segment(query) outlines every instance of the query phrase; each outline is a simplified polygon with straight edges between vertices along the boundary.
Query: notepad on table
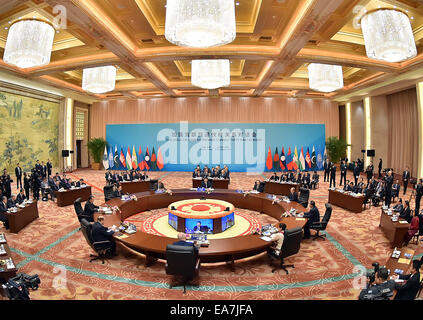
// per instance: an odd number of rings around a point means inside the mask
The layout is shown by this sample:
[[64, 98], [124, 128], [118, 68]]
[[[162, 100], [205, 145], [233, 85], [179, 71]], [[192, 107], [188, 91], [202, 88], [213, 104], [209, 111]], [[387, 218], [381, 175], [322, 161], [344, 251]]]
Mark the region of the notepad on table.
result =
[[409, 264], [410, 263], [410, 259], [400, 258], [398, 261], [398, 263], [403, 264]]
[[300, 221], [304, 221], [307, 219], [303, 218], [299, 217], [301, 218], [296, 218], [296, 220]]
[[259, 238], [265, 241], [268, 241], [269, 242], [273, 240], [271, 238], [266, 236], [263, 236]]
[[399, 223], [403, 224], [407, 224], [408, 222], [404, 220], [400, 220]]

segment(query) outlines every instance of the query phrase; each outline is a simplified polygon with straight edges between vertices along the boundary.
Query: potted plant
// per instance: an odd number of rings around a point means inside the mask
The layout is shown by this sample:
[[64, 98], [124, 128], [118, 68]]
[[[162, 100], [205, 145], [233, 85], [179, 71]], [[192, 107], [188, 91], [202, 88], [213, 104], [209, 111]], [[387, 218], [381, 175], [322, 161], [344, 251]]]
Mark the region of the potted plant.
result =
[[93, 157], [94, 163], [91, 164], [92, 169], [97, 170], [101, 170], [102, 166], [101, 160], [102, 160], [104, 150], [107, 145], [107, 141], [106, 141], [102, 138], [93, 138], [88, 141], [87, 146], [88, 150], [89, 150], [92, 157]]
[[327, 141], [326, 140], [326, 145], [327, 153], [331, 162], [335, 163], [339, 163], [340, 159], [345, 157], [346, 155], [347, 147], [352, 145], [346, 143], [346, 141], [333, 136], [334, 137], [329, 137]]

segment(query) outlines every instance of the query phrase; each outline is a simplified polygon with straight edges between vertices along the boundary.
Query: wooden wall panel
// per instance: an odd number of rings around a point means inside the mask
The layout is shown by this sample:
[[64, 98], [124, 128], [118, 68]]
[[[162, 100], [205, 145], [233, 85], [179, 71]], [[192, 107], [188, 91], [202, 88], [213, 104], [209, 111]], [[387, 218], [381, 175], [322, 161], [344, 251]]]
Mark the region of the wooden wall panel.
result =
[[106, 124], [154, 123], [173, 123], [181, 121], [187, 121], [195, 123], [208, 122], [274, 123], [326, 124], [326, 137], [333, 136], [339, 136], [339, 113], [337, 103], [326, 100], [262, 97], [258, 98], [250, 97], [223, 97], [219, 98], [199, 97], [189, 97], [185, 98], [167, 98], [105, 101], [94, 103], [91, 109], [90, 131], [91, 137], [105, 137]]

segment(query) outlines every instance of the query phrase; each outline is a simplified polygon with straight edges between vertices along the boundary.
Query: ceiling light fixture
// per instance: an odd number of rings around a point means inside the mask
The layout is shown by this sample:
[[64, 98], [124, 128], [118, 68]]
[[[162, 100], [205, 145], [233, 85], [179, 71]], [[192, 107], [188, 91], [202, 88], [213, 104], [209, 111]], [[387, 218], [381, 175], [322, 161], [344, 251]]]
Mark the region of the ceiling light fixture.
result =
[[55, 31], [53, 25], [45, 21], [34, 19], [21, 19], [10, 25], [5, 47], [3, 59], [6, 63], [22, 68], [28, 68], [47, 65], [50, 61]]
[[397, 9], [392, 9], [382, 8], [367, 12], [361, 19], [361, 23], [365, 44], [367, 56], [374, 59], [390, 62], [400, 62], [416, 56], [417, 54], [416, 46], [410, 21], [407, 15], [403, 12]]
[[230, 65], [229, 60], [223, 59], [216, 59], [212, 60], [192, 60], [191, 79], [192, 85], [205, 89], [216, 89], [221, 87], [225, 87], [229, 86], [230, 82]]
[[200, 48], [204, 48], [218, 46], [230, 43], [236, 38], [235, 4], [233, 0], [167, 0], [166, 10], [165, 33], [166, 39], [170, 42], [180, 46]]
[[103, 67], [98, 67], [83, 69], [82, 89], [89, 92], [97, 94], [113, 91], [115, 87], [116, 75], [116, 67], [112, 66], [105, 66]]
[[312, 63], [308, 65], [309, 81], [309, 85], [311, 89], [322, 92], [331, 92], [343, 88], [343, 76], [342, 67], [338, 65], [332, 65]]

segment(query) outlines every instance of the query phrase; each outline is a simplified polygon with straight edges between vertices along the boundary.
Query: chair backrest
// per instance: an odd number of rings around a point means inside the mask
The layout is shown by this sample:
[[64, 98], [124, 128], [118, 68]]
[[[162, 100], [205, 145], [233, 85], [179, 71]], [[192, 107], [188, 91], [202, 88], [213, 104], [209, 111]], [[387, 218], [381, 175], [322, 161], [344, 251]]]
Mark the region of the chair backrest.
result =
[[80, 224], [81, 222], [81, 230], [88, 244], [95, 250], [93, 244], [94, 241], [93, 241], [91, 233], [92, 227], [92, 225], [85, 219], [81, 219]]
[[197, 255], [193, 246], [188, 246], [168, 244], [166, 248], [166, 256], [167, 264], [166, 273], [172, 275], [176, 275], [185, 277], [189, 277], [194, 275], [197, 262]]
[[325, 206], [326, 208], [325, 213], [321, 222], [324, 227], [323, 231], [326, 227], [331, 217], [332, 211], [332, 206], [328, 203], [326, 203]]
[[299, 200], [300, 202], [304, 201], [305, 202], [309, 200], [310, 190], [306, 188], [300, 188]]
[[103, 187], [104, 193], [105, 201], [107, 201], [113, 198], [113, 185], [107, 185]]
[[296, 228], [290, 229], [285, 231], [284, 234], [284, 240], [283, 244], [281, 248], [281, 257], [284, 258], [295, 254], [299, 252], [302, 238], [303, 236], [302, 230], [301, 226]]
[[83, 214], [84, 211], [81, 204], [81, 198], [77, 198], [74, 202], [74, 208], [78, 218], [79, 221], [80, 219], [80, 215]]

